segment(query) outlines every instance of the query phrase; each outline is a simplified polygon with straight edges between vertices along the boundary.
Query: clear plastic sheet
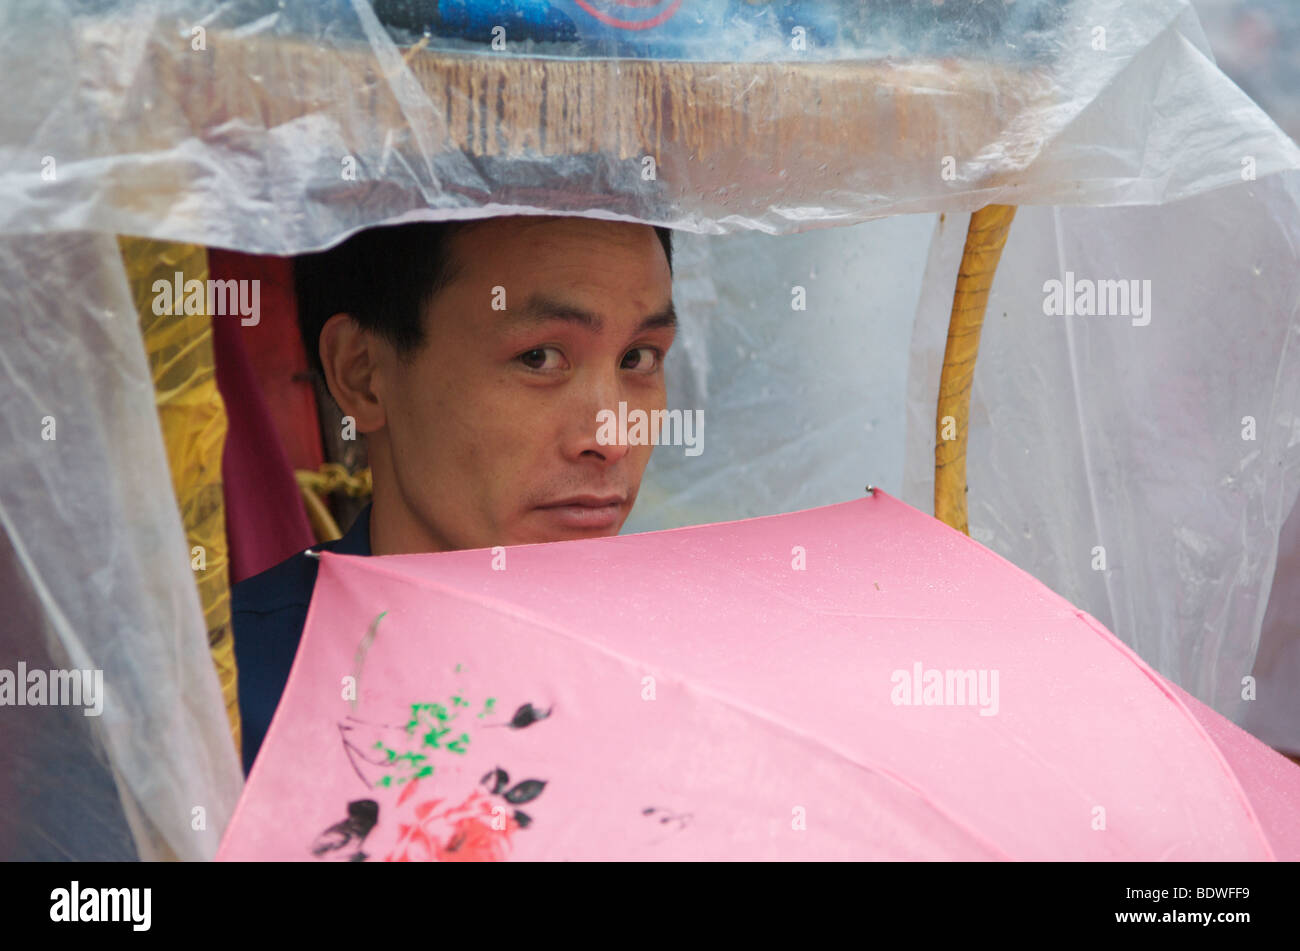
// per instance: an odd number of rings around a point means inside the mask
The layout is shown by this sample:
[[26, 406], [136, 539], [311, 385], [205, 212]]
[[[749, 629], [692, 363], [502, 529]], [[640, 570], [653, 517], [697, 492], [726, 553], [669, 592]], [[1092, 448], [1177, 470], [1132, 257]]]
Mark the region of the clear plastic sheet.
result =
[[[654, 451], [625, 533], [786, 512], [859, 498], [869, 483], [901, 498], [911, 326], [925, 275], [926, 255], [938, 215], [897, 216], [852, 226], [778, 237], [750, 233], [719, 237], [678, 234], [674, 240], [674, 300], [681, 326], [666, 366], [669, 407], [704, 411], [703, 453], [687, 456], [684, 447], [662, 446]], [[793, 309], [800, 293], [807, 309]]]
[[[401, 216], [451, 217], [538, 210], [633, 218], [707, 234], [754, 229], [776, 234], [906, 212], [974, 209], [984, 204], [1129, 204], [1169, 200], [1239, 181], [1241, 157], [1251, 156], [1258, 176], [1300, 164], [1300, 149], [1215, 68], [1194, 13], [1183, 0], [1019, 1], [1016, 10], [1051, 6], [1050, 29], [1033, 33], [1032, 49], [1020, 57], [1011, 32], [997, 40], [969, 23], [998, 5], [951, 1], [933, 28], [933, 8], [900, 0], [865, 4], [865, 20], [904, 24], [888, 34], [866, 33], [859, 48], [839, 43], [833, 62], [780, 46], [781, 61], [726, 62], [745, 19], [735, 10], [712, 22], [691, 11], [721, 62], [596, 59], [619, 48], [595, 34], [581, 45], [583, 57], [526, 59], [531, 44], [444, 56], [394, 43], [404, 32], [383, 24], [364, 0], [279, 5], [205, 0], [144, 0], [79, 4], [20, 0], [0, 7], [0, 59], [11, 87], [0, 144], [0, 232], [88, 229], [199, 243], [253, 252], [288, 253], [323, 247], [356, 229]], [[57, 178], [41, 177], [52, 160]]]
[[[1282, 528], [1300, 493], [1300, 174], [1290, 173], [1155, 208], [1019, 210], [990, 295], [972, 396], [967, 475], [971, 536], [1021, 566], [1104, 623], [1159, 671], [1231, 718], [1247, 723], [1281, 747], [1300, 750], [1300, 724], [1294, 717], [1295, 678], [1284, 674], [1280, 657], [1265, 656], [1259, 672], [1254, 669]], [[935, 402], [951, 303], [944, 276], [956, 273], [968, 217], [956, 215], [937, 229], [911, 348], [905, 499], [923, 507], [933, 498]], [[1080, 279], [1150, 280], [1149, 324], [1146, 316], [1047, 316], [1044, 283], [1070, 272]], [[1259, 698], [1243, 702], [1243, 677], [1259, 675]], [[1293, 595], [1279, 589], [1274, 614], [1295, 603]], [[1300, 615], [1290, 606], [1290, 640]]]
[[[206, 0], [14, 0], [0, 7], [0, 63], [8, 89], [0, 123], [0, 313], [5, 323], [0, 384], [0, 571], [17, 607], [4, 618], [2, 667], [21, 657], [103, 667], [112, 702], [96, 723], [68, 709], [0, 731], [7, 811], [0, 833], [4, 857], [210, 857], [240, 784], [175, 510], [157, 420], [115, 233], [285, 255], [330, 245], [355, 230], [390, 220], [536, 212], [637, 220], [709, 235], [767, 232], [727, 242], [684, 241], [678, 292], [697, 316], [683, 333], [681, 399], [707, 411], [705, 469], [656, 464], [635, 528], [788, 509], [851, 497], [868, 481], [901, 478], [901, 412], [917, 440], [932, 435], [920, 365], [907, 366], [907, 336], [917, 312], [916, 360], [931, 359], [935, 316], [950, 302], [962, 214], [983, 205], [1141, 205], [1191, 198], [1171, 209], [1106, 212], [1022, 208], [995, 290], [1029, 307], [1058, 248], [1085, 267], [1131, 250], [1124, 268], [1170, 287], [1151, 336], [1171, 333], [1183, 305], [1196, 331], [1165, 336], [1171, 352], [1132, 357], [1152, 340], [1039, 323], [1019, 342], [990, 326], [971, 441], [972, 522], [982, 537], [1112, 626], [1164, 672], [1229, 714], [1231, 682], [1254, 657], [1282, 519], [1296, 495], [1294, 444], [1278, 434], [1297, 411], [1285, 334], [1296, 311], [1294, 192], [1265, 176], [1300, 166], [1300, 151], [1214, 66], [1195, 16], [1183, 0], [1022, 0], [992, 19], [997, 3], [864, 3], [861, 22], [846, 22], [833, 5], [684, 2], [687, 28], [635, 37], [589, 27], [555, 42], [508, 23], [502, 51], [476, 31], [467, 1], [460, 35], [356, 0], [294, 4]], [[1096, 523], [1098, 507], [1078, 487], [1081, 473], [1111, 493], [1109, 578], [1087, 575], [1071, 560]], [[1244, 402], [1167, 433], [1177, 405], [1203, 397], [1183, 375], [1190, 367]], [[1254, 410], [1271, 443], [1244, 466], [1214, 429]], [[822, 229], [917, 211], [948, 214], [921, 281], [926, 216], [860, 234]], [[1227, 346], [1225, 326], [1244, 300], [1273, 309]], [[782, 363], [777, 335], [801, 328], [809, 337], [801, 360]], [[1025, 445], [1070, 456], [1039, 469], [1009, 463]], [[791, 311], [789, 285], [808, 281], [809, 311]], [[1169, 441], [1178, 472], [1157, 469], [1156, 440]], [[38, 436], [45, 414], [60, 419], [57, 450]], [[1044, 499], [1048, 472], [1071, 486], [1063, 498]], [[924, 485], [912, 478], [905, 498], [926, 508]], [[810, 48], [789, 45], [795, 25], [806, 26]], [[764, 293], [727, 286], [762, 275]], [[1030, 416], [1029, 397], [1050, 390], [1049, 403]], [[1064, 406], [1088, 385], [1096, 404]], [[1240, 187], [1246, 158], [1261, 181]], [[1127, 411], [1150, 398], [1155, 417]]]
[[1218, 66], [1295, 140], [1300, 138], [1300, 5], [1291, 0], [1194, 0], [1193, 4], [1209, 37]]
[[56, 236], [0, 237], [0, 310], [5, 322], [0, 393], [0, 567], [5, 594], [0, 633], [0, 668], [102, 670], [102, 710], [96, 717], [75, 706], [0, 707], [0, 780], [5, 808], [0, 814], [0, 857], [7, 859], [211, 858], [242, 783], [211, 659], [184, 534], [174, 502], [149, 371], [116, 241], [110, 236], [68, 233]]
[[[1219, 66], [1256, 102], [1295, 140], [1300, 138], [1300, 5], [1292, 0], [1195, 0], [1194, 5], [1209, 37]], [[1283, 527], [1273, 587], [1264, 620], [1255, 667], [1260, 689], [1257, 700], [1245, 707], [1240, 723], [1265, 742], [1300, 755], [1300, 619], [1300, 505], [1295, 506]]]

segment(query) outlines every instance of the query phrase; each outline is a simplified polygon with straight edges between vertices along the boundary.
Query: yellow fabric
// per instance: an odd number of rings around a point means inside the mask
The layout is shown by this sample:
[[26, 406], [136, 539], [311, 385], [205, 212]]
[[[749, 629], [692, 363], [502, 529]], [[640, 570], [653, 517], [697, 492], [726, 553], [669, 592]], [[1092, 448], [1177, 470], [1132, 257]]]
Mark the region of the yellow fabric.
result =
[[312, 529], [318, 543], [336, 540], [343, 534], [325, 504], [324, 498], [333, 492], [342, 491], [354, 498], [369, 498], [373, 491], [370, 468], [365, 468], [352, 475], [343, 465], [336, 463], [324, 463], [319, 471], [295, 470], [295, 476], [306, 507]]
[[[1015, 206], [989, 205], [972, 214], [956, 285], [937, 404], [935, 455], [935, 517], [968, 535], [966, 456], [970, 395], [983, 320], [989, 294], [1016, 210]], [[944, 439], [946, 417], [953, 417], [953, 439]]]
[[322, 496], [341, 491], [354, 498], [369, 498], [373, 493], [372, 474], [369, 468], [360, 469], [355, 475], [349, 473], [346, 467], [338, 463], [324, 463], [317, 472], [306, 470], [296, 470], [295, 475], [300, 487], [308, 488]]
[[157, 316], [153, 310], [155, 280], [173, 282], [178, 271], [185, 280], [207, 281], [209, 271], [206, 247], [119, 236], [119, 243], [139, 321], [144, 345], [154, 382], [157, 408], [167, 450], [174, 492], [188, 539], [187, 560], [191, 562], [205, 616], [210, 650], [220, 683], [236, 751], [242, 748], [237, 691], [237, 672], [231, 625], [228, 559], [221, 465], [228, 419], [216, 384], [211, 316]]

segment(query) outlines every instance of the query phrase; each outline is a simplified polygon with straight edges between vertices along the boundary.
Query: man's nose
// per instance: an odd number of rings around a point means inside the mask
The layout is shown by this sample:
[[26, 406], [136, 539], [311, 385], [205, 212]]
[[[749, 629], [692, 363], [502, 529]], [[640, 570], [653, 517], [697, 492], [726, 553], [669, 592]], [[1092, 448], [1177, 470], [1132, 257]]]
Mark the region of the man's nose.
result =
[[631, 410], [615, 379], [596, 380], [583, 391], [572, 411], [572, 422], [566, 436], [566, 455], [574, 459], [597, 459], [608, 465], [613, 465], [626, 456], [630, 448], [626, 439], [626, 418]]

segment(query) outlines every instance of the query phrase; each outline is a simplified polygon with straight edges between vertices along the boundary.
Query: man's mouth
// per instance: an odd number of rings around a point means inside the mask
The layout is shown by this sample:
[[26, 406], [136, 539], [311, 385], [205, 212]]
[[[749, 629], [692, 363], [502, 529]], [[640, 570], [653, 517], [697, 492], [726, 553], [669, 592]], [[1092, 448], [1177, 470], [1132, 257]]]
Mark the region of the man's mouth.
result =
[[581, 495], [560, 500], [536, 507], [549, 519], [560, 526], [572, 529], [599, 530], [617, 526], [626, 500], [623, 496], [605, 496]]

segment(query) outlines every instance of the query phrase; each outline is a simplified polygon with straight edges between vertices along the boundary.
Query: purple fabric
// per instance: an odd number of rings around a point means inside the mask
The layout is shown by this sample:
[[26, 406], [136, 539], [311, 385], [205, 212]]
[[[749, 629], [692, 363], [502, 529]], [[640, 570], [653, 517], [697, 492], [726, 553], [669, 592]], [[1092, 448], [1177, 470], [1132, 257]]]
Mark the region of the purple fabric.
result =
[[212, 320], [217, 383], [226, 406], [228, 429], [222, 464], [231, 585], [266, 570], [314, 543], [315, 539], [286, 453], [281, 443], [259, 385], [245, 351], [239, 321], [220, 317]]

